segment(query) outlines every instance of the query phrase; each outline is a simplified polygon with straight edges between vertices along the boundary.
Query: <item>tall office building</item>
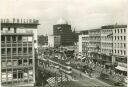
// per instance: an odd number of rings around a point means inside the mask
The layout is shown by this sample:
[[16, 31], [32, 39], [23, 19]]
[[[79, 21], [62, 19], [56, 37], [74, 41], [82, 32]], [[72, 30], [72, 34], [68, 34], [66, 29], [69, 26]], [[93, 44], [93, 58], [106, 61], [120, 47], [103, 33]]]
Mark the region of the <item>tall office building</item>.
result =
[[73, 35], [73, 33], [71, 29], [71, 25], [67, 24], [69, 23], [65, 21], [66, 20], [61, 19], [57, 21], [57, 24], [53, 25], [53, 35], [59, 35], [61, 38], [61, 45], [64, 46], [69, 46], [74, 44]]
[[11, 20], [7, 19], [1, 19], [1, 54], [0, 61], [1, 59], [1, 68], [0, 66], [1, 74], [1, 85], [7, 85], [5, 86], [12, 85], [34, 85], [35, 81], [35, 60], [34, 49], [37, 48], [37, 26], [39, 25], [38, 20], [32, 19], [15, 19]]

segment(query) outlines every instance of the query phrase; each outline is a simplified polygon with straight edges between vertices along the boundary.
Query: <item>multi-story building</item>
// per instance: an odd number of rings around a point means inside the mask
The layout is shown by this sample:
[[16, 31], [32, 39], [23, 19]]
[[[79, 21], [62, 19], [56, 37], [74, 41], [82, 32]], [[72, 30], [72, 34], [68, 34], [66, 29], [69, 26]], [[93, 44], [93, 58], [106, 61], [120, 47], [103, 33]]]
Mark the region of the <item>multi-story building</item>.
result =
[[[89, 47], [89, 51], [88, 52], [91, 57], [92, 59], [93, 57], [93, 60], [97, 61], [107, 66], [111, 66], [110, 67], [114, 65], [114, 67], [116, 63], [117, 64], [119, 65], [115, 68], [124, 74], [126, 75], [127, 65], [127, 55], [128, 57], [127, 48], [128, 48], [127, 41], [128, 41], [127, 34], [127, 25], [119, 25], [115, 24], [117, 25], [110, 25], [102, 26], [100, 29], [96, 29], [88, 30], [89, 40], [89, 44], [88, 49]], [[85, 41], [82, 38], [82, 36], [85, 37], [87, 32], [82, 31], [82, 32], [80, 33], [85, 35], [80, 35], [79, 38], [80, 38], [79, 41], [80, 42], [79, 45], [79, 49], [80, 47], [79, 51], [82, 52], [82, 47], [83, 47], [86, 46], [84, 43], [84, 46], [82, 45], [82, 42], [86, 42], [87, 41], [88, 41], [88, 40]]]
[[32, 19], [15, 19], [11, 20], [7, 19], [1, 19], [1, 54], [0, 61], [1, 59], [1, 68], [0, 66], [1, 74], [1, 79], [0, 81], [2, 85], [34, 85], [35, 81], [35, 57], [34, 53], [35, 53], [34, 49], [37, 48], [37, 32], [38, 20]]
[[100, 38], [101, 34], [100, 31], [102, 30], [100, 29], [93, 29], [89, 30], [89, 52], [91, 59], [92, 57], [94, 61], [98, 61], [102, 58], [100, 56], [101, 46], [101, 36]]
[[102, 60], [104, 64], [110, 66], [113, 62], [114, 64], [114, 60], [112, 59], [113, 57], [112, 58], [113, 46], [113, 29], [108, 27], [102, 26], [101, 29], [101, 54]]
[[127, 34], [128, 33], [127, 30], [127, 25], [120, 25], [114, 24], [116, 25], [112, 25], [113, 29], [113, 55], [115, 59], [115, 62], [119, 63], [118, 64], [118, 66], [116, 68], [121, 71], [124, 72], [122, 73], [126, 75], [127, 69], [127, 56], [128, 58], [127, 49], [128, 51], [127, 44], [128, 46], [127, 42], [128, 44], [127, 39], [128, 39]]
[[56, 35], [57, 36], [54, 35], [50, 35], [52, 36], [48, 36], [48, 46], [51, 47], [59, 47], [60, 45], [61, 37]]
[[86, 31], [81, 31], [84, 32], [88, 32], [85, 34], [79, 35], [79, 43], [78, 41], [79, 47], [79, 53], [80, 53], [85, 56], [86, 56], [90, 55], [88, 54], [89, 48], [88, 49], [89, 45], [89, 39], [88, 30]]
[[56, 25], [53, 25], [53, 35], [57, 35], [61, 36], [61, 45], [64, 46], [70, 46], [74, 44], [74, 42], [73, 35], [74, 37], [72, 30], [71, 29], [71, 25], [68, 24], [65, 20], [61, 19], [59, 20], [58, 20]]

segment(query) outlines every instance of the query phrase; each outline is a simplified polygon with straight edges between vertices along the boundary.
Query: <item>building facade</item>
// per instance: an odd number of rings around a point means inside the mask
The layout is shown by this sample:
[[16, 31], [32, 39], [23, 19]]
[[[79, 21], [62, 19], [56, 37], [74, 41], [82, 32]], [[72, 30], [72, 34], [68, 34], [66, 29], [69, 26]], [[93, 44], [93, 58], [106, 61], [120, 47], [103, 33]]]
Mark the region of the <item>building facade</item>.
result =
[[116, 64], [117, 67], [116, 68], [120, 71], [122, 71], [126, 76], [127, 64], [127, 55], [128, 57], [127, 50], [127, 46], [128, 48], [127, 43], [128, 40], [127, 35], [127, 25], [120, 25], [114, 24], [116, 25], [107, 25], [103, 26], [99, 29], [95, 29], [89, 30], [88, 31], [89, 39], [85, 41], [85, 40], [82, 39], [82, 37], [86, 37], [87, 32], [84, 32], [88, 30], [83, 31], [81, 31], [81, 34], [85, 34], [83, 35], [79, 35], [79, 42], [80, 42], [82, 43], [79, 43], [79, 51], [82, 52], [83, 52], [82, 47], [85, 47], [86, 47], [85, 43], [84, 46], [83, 46], [82, 42], [86, 42], [87, 41], [89, 40], [88, 50], [89, 48], [88, 52], [90, 56], [93, 60], [98, 62], [104, 65], [111, 67]]
[[[89, 54], [89, 35], [87, 33], [86, 35], [82, 34], [84, 35], [79, 35], [79, 43], [78, 41], [79, 47], [79, 53], [80, 53], [85, 56], [88, 56]], [[88, 32], [88, 31], [87, 30], [87, 32]]]
[[109, 66], [112, 65], [110, 64], [116, 62], [112, 59], [113, 57], [112, 58], [113, 50], [113, 29], [111, 28], [107, 28], [109, 27], [102, 26], [101, 29], [101, 55], [103, 63]]
[[61, 43], [60, 44], [61, 38], [62, 37], [55, 35], [57, 36], [54, 35], [50, 35], [52, 36], [48, 36], [48, 46], [51, 47], [59, 47]]
[[1, 63], [1, 84], [4, 85], [34, 85], [35, 81], [35, 64], [34, 49], [38, 48], [37, 47], [37, 32], [38, 20], [32, 19], [15, 19], [11, 20], [7, 19], [1, 19], [1, 59], [0, 57]]
[[127, 58], [128, 56], [127, 51], [128, 51], [127, 44], [128, 46], [127, 41], [128, 37], [127, 36], [127, 32], [128, 34], [127, 29], [127, 25], [119, 25], [115, 24], [117, 25], [113, 25], [113, 56], [115, 59], [115, 61], [118, 65], [116, 68], [126, 74], [127, 70]]
[[68, 24], [65, 20], [61, 19], [59, 20], [58, 20], [56, 25], [53, 25], [53, 35], [57, 35], [61, 36], [61, 45], [64, 46], [70, 46], [74, 44], [73, 35], [73, 33], [71, 29], [71, 25]]
[[101, 34], [100, 31], [102, 30], [100, 29], [92, 29], [90, 30], [89, 31], [89, 53], [91, 58], [95, 61], [99, 61], [101, 59], [100, 55], [101, 47], [101, 36], [100, 38]]

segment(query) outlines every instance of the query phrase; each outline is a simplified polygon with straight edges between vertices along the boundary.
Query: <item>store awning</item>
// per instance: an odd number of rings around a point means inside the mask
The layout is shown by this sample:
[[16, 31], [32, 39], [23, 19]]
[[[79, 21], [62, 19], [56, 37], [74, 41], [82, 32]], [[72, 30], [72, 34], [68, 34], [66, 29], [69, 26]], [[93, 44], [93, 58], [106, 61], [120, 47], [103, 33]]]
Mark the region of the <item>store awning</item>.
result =
[[116, 66], [118, 67], [114, 67], [117, 69], [123, 71], [127, 71], [127, 68], [119, 66]]

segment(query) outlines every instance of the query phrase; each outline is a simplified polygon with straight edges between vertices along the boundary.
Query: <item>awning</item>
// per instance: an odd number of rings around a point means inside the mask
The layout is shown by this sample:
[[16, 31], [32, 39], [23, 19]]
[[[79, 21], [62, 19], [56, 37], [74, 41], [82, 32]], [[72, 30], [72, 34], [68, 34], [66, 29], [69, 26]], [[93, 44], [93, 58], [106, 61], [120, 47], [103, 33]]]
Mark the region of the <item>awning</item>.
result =
[[119, 66], [116, 66], [118, 67], [114, 67], [117, 69], [123, 71], [127, 71], [127, 68]]

